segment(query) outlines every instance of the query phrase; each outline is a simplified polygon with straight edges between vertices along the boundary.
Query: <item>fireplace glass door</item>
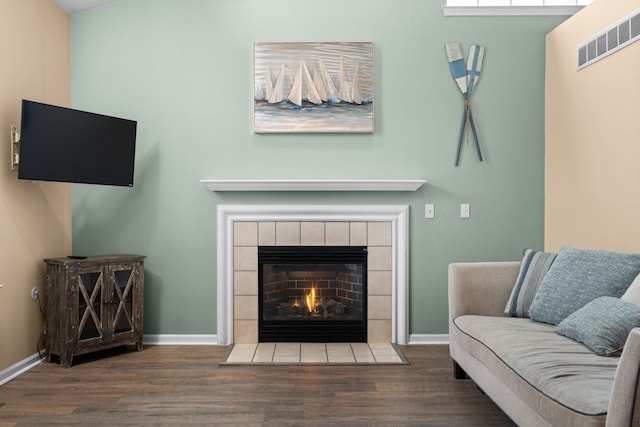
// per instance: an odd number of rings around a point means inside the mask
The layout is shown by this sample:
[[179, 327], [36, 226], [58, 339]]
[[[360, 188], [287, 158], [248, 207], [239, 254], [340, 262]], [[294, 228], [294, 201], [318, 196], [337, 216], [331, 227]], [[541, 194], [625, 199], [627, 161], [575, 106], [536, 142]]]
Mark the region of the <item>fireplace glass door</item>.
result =
[[352, 247], [262, 246], [258, 248], [259, 278], [259, 342], [287, 341], [292, 342], [367, 342], [367, 248], [362, 246]]

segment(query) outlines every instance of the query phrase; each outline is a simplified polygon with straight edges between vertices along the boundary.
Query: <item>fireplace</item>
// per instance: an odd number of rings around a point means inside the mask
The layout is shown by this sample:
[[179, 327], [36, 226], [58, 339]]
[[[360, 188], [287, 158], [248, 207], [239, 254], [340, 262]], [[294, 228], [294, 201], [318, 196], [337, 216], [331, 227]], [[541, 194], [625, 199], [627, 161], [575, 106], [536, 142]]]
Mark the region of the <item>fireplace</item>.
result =
[[265, 246], [367, 246], [367, 342], [407, 344], [408, 337], [408, 205], [222, 205], [217, 206], [217, 293], [217, 342], [221, 345], [236, 343], [258, 343], [258, 334], [258, 247]]
[[258, 303], [259, 311], [258, 334], [259, 342], [367, 342], [367, 248], [363, 246], [259, 246], [258, 251]]

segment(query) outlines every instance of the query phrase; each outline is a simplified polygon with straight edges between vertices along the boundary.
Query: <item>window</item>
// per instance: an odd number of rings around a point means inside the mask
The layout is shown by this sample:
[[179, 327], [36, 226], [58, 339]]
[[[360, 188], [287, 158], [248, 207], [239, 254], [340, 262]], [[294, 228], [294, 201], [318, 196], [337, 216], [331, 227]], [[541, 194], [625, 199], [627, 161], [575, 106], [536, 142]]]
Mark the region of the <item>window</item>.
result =
[[486, 16], [509, 15], [573, 15], [583, 7], [591, 2], [591, 0], [447, 0], [444, 10], [445, 16]]

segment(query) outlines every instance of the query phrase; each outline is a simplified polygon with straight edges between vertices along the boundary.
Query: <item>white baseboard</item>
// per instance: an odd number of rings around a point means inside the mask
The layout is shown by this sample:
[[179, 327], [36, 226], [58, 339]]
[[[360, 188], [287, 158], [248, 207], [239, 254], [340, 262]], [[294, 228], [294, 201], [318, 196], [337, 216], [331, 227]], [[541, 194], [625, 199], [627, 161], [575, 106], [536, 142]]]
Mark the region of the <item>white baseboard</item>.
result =
[[156, 334], [145, 334], [143, 337], [143, 344], [148, 345], [218, 345], [218, 338], [216, 334]]
[[29, 370], [34, 367], [40, 364], [44, 359], [41, 358], [39, 352], [5, 369], [0, 372], [0, 386], [8, 382], [14, 378]]
[[449, 345], [449, 334], [410, 334], [409, 339], [409, 345]]

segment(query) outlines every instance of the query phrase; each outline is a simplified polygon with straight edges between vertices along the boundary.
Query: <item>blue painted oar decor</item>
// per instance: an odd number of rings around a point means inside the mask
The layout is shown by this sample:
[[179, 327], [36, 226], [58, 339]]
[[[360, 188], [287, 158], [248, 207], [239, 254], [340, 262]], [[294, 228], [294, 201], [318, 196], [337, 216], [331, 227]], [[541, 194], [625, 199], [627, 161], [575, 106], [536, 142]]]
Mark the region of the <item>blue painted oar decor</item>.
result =
[[471, 97], [473, 90], [478, 82], [484, 56], [484, 47], [476, 45], [470, 45], [466, 67], [464, 60], [461, 47], [459, 42], [454, 42], [445, 45], [446, 54], [450, 65], [452, 75], [463, 96], [464, 102], [464, 109], [455, 161], [455, 166], [458, 166], [464, 135], [466, 130], [468, 140], [468, 131], [470, 127], [474, 139], [477, 152], [480, 161], [483, 161], [476, 129], [471, 110]]

